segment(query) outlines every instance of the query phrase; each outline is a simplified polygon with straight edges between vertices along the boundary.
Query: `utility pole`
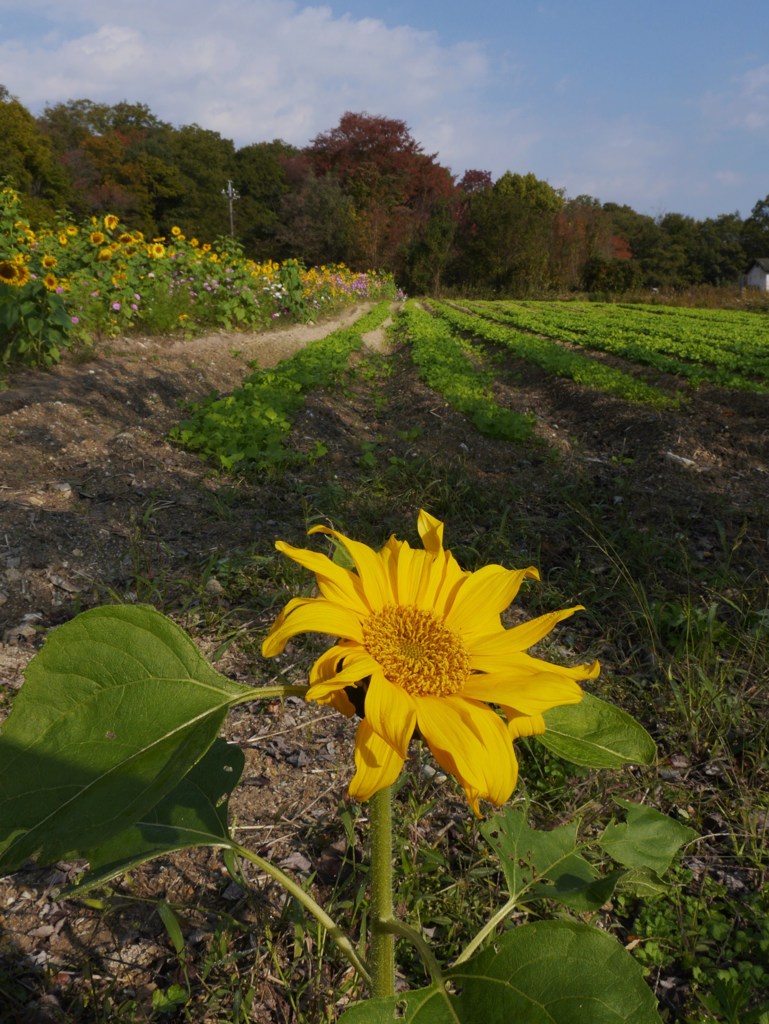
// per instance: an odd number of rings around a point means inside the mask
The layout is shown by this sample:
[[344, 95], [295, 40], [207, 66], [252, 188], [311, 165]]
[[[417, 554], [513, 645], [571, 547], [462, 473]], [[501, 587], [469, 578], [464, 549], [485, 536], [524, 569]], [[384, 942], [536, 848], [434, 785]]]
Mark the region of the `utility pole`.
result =
[[229, 211], [230, 237], [235, 238], [234, 229], [233, 203], [240, 199], [240, 195], [235, 189], [231, 180], [228, 180], [226, 189], [222, 189], [222, 193], [228, 200]]

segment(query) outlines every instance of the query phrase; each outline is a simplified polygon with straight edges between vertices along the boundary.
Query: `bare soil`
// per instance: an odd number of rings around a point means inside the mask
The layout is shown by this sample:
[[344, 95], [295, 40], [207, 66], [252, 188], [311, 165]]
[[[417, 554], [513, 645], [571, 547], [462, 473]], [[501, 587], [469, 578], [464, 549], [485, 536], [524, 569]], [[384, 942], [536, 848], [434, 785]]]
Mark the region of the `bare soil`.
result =
[[[161, 585], [176, 594], [179, 621], [194, 624], [199, 642], [223, 673], [244, 681], [303, 678], [289, 652], [277, 666], [259, 660], [256, 647], [240, 642], [245, 625], [261, 636], [285, 597], [234, 596], [227, 552], [270, 550], [277, 536], [300, 544], [311, 508], [291, 474], [283, 482], [228, 480], [167, 440], [167, 431], [181, 419], [181, 403], [238, 386], [252, 361], [266, 367], [363, 312], [357, 308], [332, 321], [252, 335], [218, 334], [188, 341], [134, 337], [115, 340], [86, 361], [69, 360], [49, 373], [14, 372], [0, 395], [0, 709], [8, 708], [28, 662], [50, 630], [84, 609], [109, 600], [151, 601]], [[736, 569], [769, 579], [769, 397], [706, 386], [674, 413], [633, 407], [522, 365], [499, 388], [499, 401], [536, 416], [536, 433], [569, 478], [593, 496], [594, 509], [626, 510], [639, 533], [675, 532], [697, 569], [731, 546]], [[0, 881], [0, 961], [14, 964], [15, 990], [0, 993], [12, 1021], [100, 1020], [93, 1000], [86, 1015], [81, 987], [101, 993], [109, 980], [113, 1010], [123, 998], [146, 1008], [154, 990], [179, 980], [179, 963], [151, 904], [127, 899], [124, 911], [111, 913], [56, 898], [76, 867], [63, 863], [51, 869], [30, 868]], [[362, 447], [367, 441], [406, 463], [415, 455], [407, 428], [419, 428], [419, 450], [432, 452], [425, 491], [451, 485], [459, 459], [474, 488], [509, 486], [512, 526], [525, 519], [531, 534], [521, 542], [542, 563], [559, 566], [573, 560], [572, 542], [559, 526], [558, 500], [547, 493], [543, 454], [484, 439], [419, 382], [405, 358], [383, 384], [386, 400], [377, 406], [359, 385], [311, 396], [295, 430], [297, 448], [321, 440], [329, 450], [323, 471], [330, 486], [353, 488]], [[293, 700], [232, 715], [228, 736], [243, 745], [248, 759], [243, 783], [232, 801], [233, 814], [255, 848], [304, 878], [318, 870], [318, 884], [334, 884], [346, 848], [336, 815], [350, 772], [352, 734], [348, 722]], [[259, 929], [281, 910], [283, 897], [261, 878], [261, 903], [249, 899], [223, 872], [218, 855], [197, 852], [135, 872], [124, 894], [225, 911]], [[255, 1022], [296, 1019], [264, 948], [254, 939]], [[210, 937], [210, 920], [191, 911], [184, 919], [190, 949], [202, 951]], [[598, 554], [585, 572], [607, 571]], [[315, 980], [338, 992], [339, 976]], [[80, 1016], [69, 1015], [79, 985]], [[425, 496], [411, 493], [405, 502], [417, 508]], [[383, 335], [367, 338], [370, 347], [382, 348]], [[677, 385], [656, 375], [653, 380], [674, 390]], [[402, 509], [395, 533], [412, 513]], [[494, 524], [475, 523], [478, 536]], [[389, 533], [390, 522], [371, 526]], [[217, 624], [208, 635], [206, 617]]]

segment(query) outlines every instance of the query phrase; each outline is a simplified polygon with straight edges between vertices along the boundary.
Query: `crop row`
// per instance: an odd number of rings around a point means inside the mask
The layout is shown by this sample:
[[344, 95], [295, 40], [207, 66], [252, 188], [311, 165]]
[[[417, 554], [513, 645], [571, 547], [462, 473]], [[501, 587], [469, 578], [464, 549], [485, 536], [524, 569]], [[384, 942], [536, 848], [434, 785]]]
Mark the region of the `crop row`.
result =
[[707, 315], [690, 316], [688, 310], [668, 309], [658, 312], [661, 307], [584, 303], [522, 302], [473, 304], [475, 311], [523, 331], [614, 354], [631, 361], [686, 378], [693, 383], [710, 382], [748, 390], [764, 390], [769, 376], [768, 327], [764, 318], [753, 313], [729, 314], [722, 321], [719, 310], [696, 311]]
[[271, 369], [258, 369], [245, 378], [241, 387], [226, 396], [212, 395], [189, 409], [189, 416], [170, 432], [171, 439], [227, 470], [244, 467], [263, 470], [286, 462], [290, 457], [283, 443], [292, 426], [292, 420], [304, 402], [305, 394], [312, 389], [332, 386], [343, 372], [352, 353], [361, 347], [363, 334], [378, 327], [390, 315], [390, 302], [382, 301], [350, 327], [335, 331], [303, 348]]
[[471, 345], [454, 333], [448, 324], [410, 302], [398, 319], [401, 337], [409, 344], [413, 361], [421, 378], [427, 386], [441, 394], [452, 407], [466, 416], [481, 433], [506, 440], [523, 441], [531, 435], [533, 418], [499, 406], [494, 399], [492, 389], [494, 377], [489, 371], [483, 369], [481, 355], [473, 350]]
[[679, 401], [659, 389], [647, 384], [631, 375], [567, 348], [550, 339], [523, 332], [512, 325], [491, 320], [476, 312], [467, 314], [443, 302], [435, 305], [438, 315], [454, 328], [486, 341], [504, 346], [517, 357], [533, 364], [556, 376], [569, 379], [594, 390], [607, 392], [628, 401], [662, 408], [676, 406]]

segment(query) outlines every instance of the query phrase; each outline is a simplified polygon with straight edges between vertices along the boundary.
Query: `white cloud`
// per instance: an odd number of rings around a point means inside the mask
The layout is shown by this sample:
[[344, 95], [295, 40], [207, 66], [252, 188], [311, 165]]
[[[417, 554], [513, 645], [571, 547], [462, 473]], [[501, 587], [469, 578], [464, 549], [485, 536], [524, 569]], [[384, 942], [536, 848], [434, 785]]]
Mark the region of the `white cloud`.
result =
[[490, 61], [477, 43], [442, 44], [437, 34], [404, 27], [391, 28], [374, 18], [335, 17], [326, 6], [302, 7], [287, 0], [236, 0], [215, 4], [198, 0], [123, 3], [107, 0], [96, 7], [90, 2], [59, 5], [43, 0], [30, 0], [27, 10], [39, 19], [40, 31], [35, 38], [0, 41], [0, 64], [3, 83], [30, 109], [38, 113], [45, 104], [81, 98], [110, 103], [124, 100], [146, 103], [157, 116], [176, 125], [195, 122], [235, 140], [237, 145], [278, 137], [302, 145], [319, 132], [333, 127], [346, 109], [405, 119], [421, 142], [416, 126], [433, 123], [438, 109], [456, 111], [458, 122], [468, 121], [472, 98], [488, 81]]

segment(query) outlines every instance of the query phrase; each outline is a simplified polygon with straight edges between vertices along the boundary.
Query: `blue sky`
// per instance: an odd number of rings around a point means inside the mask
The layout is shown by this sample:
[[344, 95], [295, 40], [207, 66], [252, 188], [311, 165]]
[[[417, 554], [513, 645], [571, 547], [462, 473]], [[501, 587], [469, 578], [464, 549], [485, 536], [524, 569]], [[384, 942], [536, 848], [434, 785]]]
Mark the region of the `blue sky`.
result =
[[713, 0], [557, 0], [472, 3], [430, 0], [305, 3], [288, 0], [99, 0], [25, 0], [0, 0], [0, 82], [35, 114], [51, 103], [81, 98], [110, 103], [126, 100], [147, 104], [158, 117], [177, 125], [195, 122], [243, 145], [279, 137], [300, 146], [337, 123], [344, 110], [365, 111], [405, 120], [417, 140], [459, 176], [468, 168], [536, 174], [571, 197], [585, 193], [656, 216], [675, 211], [700, 218], [738, 211], [744, 218], [769, 192], [769, 11], [764, 2]]

